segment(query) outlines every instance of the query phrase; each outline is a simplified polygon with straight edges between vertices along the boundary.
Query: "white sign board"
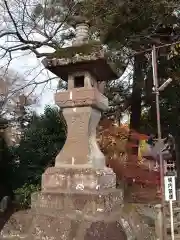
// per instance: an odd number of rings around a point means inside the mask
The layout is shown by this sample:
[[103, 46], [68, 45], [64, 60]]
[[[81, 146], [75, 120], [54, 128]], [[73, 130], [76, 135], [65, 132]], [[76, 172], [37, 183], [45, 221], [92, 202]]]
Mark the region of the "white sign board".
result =
[[175, 180], [175, 176], [166, 176], [164, 177], [165, 191], [165, 200], [168, 201], [175, 201], [176, 199], [176, 191]]

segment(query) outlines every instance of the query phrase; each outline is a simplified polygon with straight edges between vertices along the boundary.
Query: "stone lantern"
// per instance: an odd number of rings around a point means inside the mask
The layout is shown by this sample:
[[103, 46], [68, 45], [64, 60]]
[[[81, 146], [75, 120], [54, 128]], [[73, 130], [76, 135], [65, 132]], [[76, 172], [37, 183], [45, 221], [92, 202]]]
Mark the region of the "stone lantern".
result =
[[105, 166], [105, 158], [98, 146], [96, 140], [96, 128], [101, 116], [101, 111], [107, 110], [108, 106], [108, 99], [103, 94], [102, 83], [109, 80], [116, 79], [117, 76], [105, 59], [103, 48], [99, 42], [87, 42], [88, 36], [88, 27], [87, 23], [79, 22], [76, 27], [76, 38], [72, 46], [61, 50], [61, 53], [55, 53], [56, 57], [44, 60], [44, 65], [52, 72], [68, 83], [68, 89], [64, 92], [58, 92], [55, 96], [55, 102], [59, 105], [62, 110], [67, 123], [68, 131], [67, 139], [64, 147], [58, 155], [55, 164], [56, 167], [66, 167], [70, 166], [94, 168], [99, 168], [103, 169]]
[[[103, 88], [104, 82], [117, 78], [116, 74], [106, 60], [104, 51], [102, 45], [98, 42], [88, 40], [88, 22], [81, 18], [76, 19], [76, 37], [71, 47], [59, 49], [55, 53], [43, 60], [45, 67], [68, 83], [68, 87], [66, 91], [60, 91], [56, 93], [55, 100], [62, 110], [67, 123], [67, 138], [64, 146], [55, 159], [55, 166], [47, 169], [42, 177], [42, 184], [41, 191], [32, 195], [31, 208], [27, 217], [27, 213], [25, 216], [26, 221], [20, 225], [18, 235], [28, 240], [89, 240], [128, 240], [140, 239], [135, 237], [132, 233], [132, 229], [129, 224], [126, 217], [122, 217], [123, 197], [123, 193], [122, 189], [116, 189], [116, 176], [112, 169], [105, 166], [105, 157], [100, 150], [96, 140], [96, 128], [101, 116], [101, 112], [108, 108], [108, 100], [103, 94]], [[7, 224], [1, 232], [1, 236], [11, 237], [9, 229], [15, 228], [14, 219], [17, 221], [17, 215], [13, 215]]]
[[[58, 105], [63, 110], [63, 114], [67, 123], [67, 138], [64, 146], [57, 156], [55, 162], [55, 166], [47, 169], [42, 178], [42, 193], [35, 196], [31, 206], [46, 211], [39, 206], [45, 201], [46, 207], [51, 208], [55, 211], [59, 211], [59, 215], [63, 224], [58, 226], [59, 234], [64, 234], [65, 238], [62, 239], [75, 240], [106, 239], [123, 240], [127, 239], [119, 220], [117, 213], [121, 209], [123, 197], [122, 191], [116, 189], [116, 177], [112, 169], [106, 167], [105, 162], [105, 157], [100, 150], [96, 140], [96, 128], [101, 116], [101, 112], [108, 109], [108, 99], [103, 95], [102, 82], [118, 78], [116, 74], [107, 62], [102, 45], [98, 42], [92, 42], [88, 41], [88, 23], [81, 19], [76, 20], [76, 38], [72, 46], [58, 51], [50, 57], [43, 60], [45, 67], [68, 83], [67, 90], [56, 93], [55, 100]], [[50, 229], [57, 219], [50, 224]], [[54, 232], [47, 236], [55, 236]], [[47, 231], [45, 227], [42, 231]], [[106, 238], [102, 237], [106, 235]], [[53, 239], [59, 239], [58, 237]]]

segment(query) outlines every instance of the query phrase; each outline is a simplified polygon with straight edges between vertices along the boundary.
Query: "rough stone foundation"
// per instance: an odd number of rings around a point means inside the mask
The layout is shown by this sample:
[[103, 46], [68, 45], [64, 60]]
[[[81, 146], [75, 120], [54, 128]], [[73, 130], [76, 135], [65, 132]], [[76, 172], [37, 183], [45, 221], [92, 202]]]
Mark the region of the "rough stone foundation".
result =
[[[43, 174], [42, 181], [42, 191], [32, 194], [32, 208], [27, 211], [21, 211], [14, 214], [7, 223], [1, 232], [1, 239], [9, 239], [18, 240], [22, 239], [27, 240], [89, 240], [93, 239], [100, 240], [138, 240], [153, 239], [149, 232], [148, 228], [143, 225], [143, 220], [132, 214], [132, 211], [128, 214], [124, 212], [123, 195], [123, 191], [115, 188], [115, 183], [114, 174], [111, 169], [98, 170], [92, 169], [83, 169], [81, 170], [73, 168], [50, 168]], [[80, 189], [80, 181], [83, 183]], [[90, 186], [89, 181], [90, 179], [92, 184]], [[53, 188], [55, 185], [55, 181], [57, 186]]]

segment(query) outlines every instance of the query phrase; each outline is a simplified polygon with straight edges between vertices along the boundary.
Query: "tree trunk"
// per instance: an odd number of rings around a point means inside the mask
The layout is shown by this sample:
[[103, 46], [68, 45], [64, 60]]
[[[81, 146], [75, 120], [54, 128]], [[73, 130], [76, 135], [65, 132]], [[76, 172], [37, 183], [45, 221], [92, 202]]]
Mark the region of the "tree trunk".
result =
[[[131, 108], [130, 125], [130, 129], [132, 133], [132, 131], [139, 132], [141, 120], [141, 112], [142, 94], [144, 82], [144, 76], [143, 72], [144, 70], [144, 66], [145, 60], [144, 55], [136, 55], [134, 59], [134, 68], [133, 83], [131, 99]], [[138, 153], [138, 140], [132, 138], [132, 134], [130, 133], [130, 135], [129, 142], [133, 144], [137, 145], [137, 146], [133, 146], [132, 149], [131, 155], [136, 155], [136, 157]]]
[[144, 82], [143, 69], [143, 63], [144, 57], [141, 55], [136, 55], [134, 59], [134, 68], [133, 83], [131, 101], [131, 111], [130, 124], [130, 128], [138, 131], [140, 127], [141, 111], [142, 92], [143, 82]]
[[177, 189], [180, 189], [180, 135], [177, 135], [176, 133], [175, 140], [175, 144], [176, 158], [176, 163], [177, 177]]

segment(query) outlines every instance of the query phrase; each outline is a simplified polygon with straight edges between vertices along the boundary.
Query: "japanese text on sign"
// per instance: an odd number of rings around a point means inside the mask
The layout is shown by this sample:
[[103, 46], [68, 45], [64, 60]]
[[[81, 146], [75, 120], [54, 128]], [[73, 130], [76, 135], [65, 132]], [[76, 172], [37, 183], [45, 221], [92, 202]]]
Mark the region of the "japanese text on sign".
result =
[[164, 177], [165, 189], [165, 200], [168, 201], [175, 201], [176, 199], [176, 195], [175, 180], [175, 176], [166, 176]]

